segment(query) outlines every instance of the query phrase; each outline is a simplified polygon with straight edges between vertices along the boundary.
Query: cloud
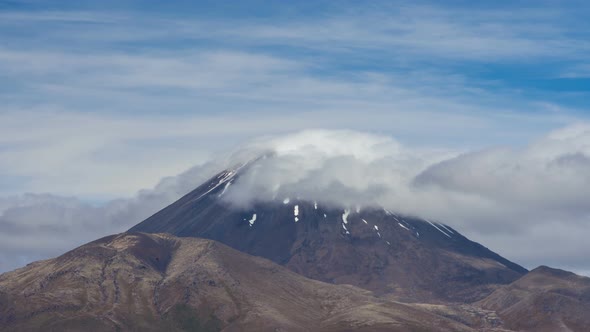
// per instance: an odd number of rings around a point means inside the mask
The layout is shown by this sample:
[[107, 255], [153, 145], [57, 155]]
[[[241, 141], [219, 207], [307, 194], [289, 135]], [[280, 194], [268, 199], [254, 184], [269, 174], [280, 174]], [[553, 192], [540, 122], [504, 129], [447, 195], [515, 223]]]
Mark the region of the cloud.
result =
[[[380, 3], [372, 6], [333, 5], [328, 8], [319, 5], [311, 16], [307, 13], [299, 15], [295, 6], [293, 16], [267, 20], [249, 20], [239, 16], [232, 18], [186, 17], [163, 18], [147, 11], [131, 13], [114, 9], [110, 12], [92, 11], [39, 11], [35, 13], [15, 12], [5, 12], [0, 15], [4, 25], [9, 27], [27, 22], [43, 23], [47, 28], [41, 32], [53, 42], [64, 43], [64, 31], [68, 31], [67, 36], [86, 45], [173, 39], [195, 44], [205, 41], [213, 41], [217, 44], [233, 44], [244, 48], [281, 46], [334, 53], [348, 52], [352, 50], [379, 51], [397, 59], [410, 60], [415, 57], [422, 59], [485, 61], [530, 60], [531, 57], [548, 58], [564, 57], [581, 60], [584, 49], [588, 50], [589, 44], [579, 37], [576, 25], [585, 25], [584, 16], [577, 16], [576, 9], [557, 6], [541, 8], [524, 5], [514, 8], [487, 8], [426, 5], [414, 5], [406, 3], [388, 4]], [[93, 29], [71, 29], [91, 22]]]
[[[249, 185], [265, 196], [302, 193], [341, 201], [385, 204], [410, 213], [423, 214], [451, 223], [493, 248], [530, 266], [545, 262], [526, 246], [539, 244], [519, 239], [535, 232], [535, 239], [549, 240], [551, 222], [564, 222], [558, 234], [565, 238], [570, 231], [578, 235], [586, 213], [583, 200], [587, 156], [584, 125], [566, 128], [521, 148], [478, 148], [491, 145], [514, 145], [586, 115], [566, 105], [570, 97], [548, 92], [538, 96], [509, 85], [515, 67], [532, 64], [539, 76], [583, 76], [587, 71], [588, 38], [582, 33], [586, 20], [564, 7], [526, 10], [376, 4], [352, 9], [333, 5], [302, 14], [263, 19], [248, 17], [163, 16], [148, 10], [118, 11], [114, 2], [108, 11], [87, 10], [3, 11], [0, 15], [0, 73], [0, 187], [2, 218], [0, 269], [58, 253], [103, 234], [121, 231], [198, 185], [200, 167], [185, 182], [174, 176], [131, 199], [109, 201], [115, 197], [130, 197], [141, 188], [152, 187], [165, 175], [177, 174], [195, 164], [203, 164], [224, 151], [264, 134], [278, 135], [309, 128], [348, 129], [352, 131], [316, 131], [248, 143], [246, 148], [278, 151], [243, 178], [242, 191], [233, 193], [235, 201], [247, 204]], [[543, 253], [557, 263], [569, 261], [577, 268], [585, 264], [566, 258], [574, 249], [564, 246]], [[581, 237], [570, 245], [586, 248]]]
[[559, 106], [560, 113], [539, 106], [547, 95], [531, 101], [516, 92], [473, 77], [454, 65], [466, 59], [482, 64], [538, 59], [552, 54], [569, 63], [586, 44], [553, 24], [563, 15], [558, 11], [545, 12], [527, 11], [527, 17], [516, 19], [510, 12], [406, 5], [386, 6], [380, 5], [353, 13], [336, 5], [333, 12], [286, 19], [259, 20], [236, 17], [162, 17], [148, 11], [116, 11], [117, 6], [110, 6], [110, 11], [68, 10], [5, 11], [0, 14], [0, 31], [3, 37], [0, 58], [1, 86], [0, 105], [0, 193], [5, 195], [29, 192], [45, 192], [94, 200], [131, 195], [141, 188], [155, 185], [160, 176], [177, 173], [209, 158], [212, 154], [262, 134], [275, 134], [310, 128], [341, 128], [394, 134], [401, 141], [416, 144], [436, 144], [463, 148], [522, 140], [571, 121], [575, 110]]
[[468, 194], [476, 194], [504, 204], [511, 202], [549, 209], [562, 210], [572, 213], [576, 211], [586, 211], [585, 196], [590, 193], [588, 185], [590, 181], [590, 129], [587, 125], [577, 125], [555, 131], [523, 148], [517, 149], [511, 148], [491, 149], [465, 154], [430, 167], [416, 179], [417, 183], [427, 186], [435, 186], [450, 191]]
[[48, 194], [27, 194], [0, 198], [0, 271], [7, 271], [21, 266], [32, 261], [56, 256], [83, 244], [105, 235], [122, 232], [176, 200], [225, 167], [221, 160], [196, 166], [176, 176], [162, 179], [153, 189], [140, 191], [132, 198], [112, 200], [102, 204], [95, 205], [84, 202], [74, 197], [67, 197]]
[[322, 130], [307, 130], [302, 132], [276, 138], [266, 138], [247, 145], [246, 150], [259, 151], [258, 155], [266, 153], [267, 157], [257, 161], [249, 167], [246, 173], [232, 186], [226, 195], [230, 201], [240, 206], [250, 205], [255, 200], [281, 200], [287, 197], [301, 197], [305, 199], [346, 205], [367, 204], [376, 204], [383, 194], [394, 194], [394, 189], [408, 188], [408, 181], [420, 170], [436, 160], [441, 160], [448, 152], [421, 151], [417, 149], [408, 149], [390, 137], [343, 130], [328, 131]]
[[287, 197], [296, 197], [331, 204], [383, 206], [402, 213], [430, 218], [448, 223], [494, 250], [529, 267], [546, 264], [572, 269], [576, 271], [588, 270], [585, 254], [590, 248], [585, 239], [589, 235], [590, 211], [587, 202], [590, 192], [590, 125], [579, 124], [552, 132], [519, 148], [501, 147], [470, 151], [423, 149], [404, 146], [392, 138], [348, 131], [307, 131], [274, 139], [266, 139], [259, 146], [261, 151], [272, 151], [267, 157], [249, 168], [246, 174], [229, 188], [224, 197], [238, 206], [248, 206], [257, 200], [281, 200]]
[[[140, 189], [155, 185], [162, 176], [176, 174], [192, 165], [204, 162], [216, 154], [262, 134], [278, 134], [300, 130], [311, 127], [344, 128], [376, 132], [395, 132], [400, 139], [417, 143], [443, 145], [464, 148], [495, 142], [519, 140], [566, 121], [560, 116], [536, 119], [526, 115], [507, 115], [497, 112], [482, 116], [480, 112], [458, 111], [461, 106], [447, 100], [427, 97], [418, 104], [399, 95], [399, 99], [390, 103], [377, 101], [338, 101], [345, 91], [336, 95], [333, 102], [326, 101], [326, 105], [317, 105], [318, 100], [301, 105], [282, 104], [280, 113], [268, 105], [242, 104], [239, 112], [164, 114], [118, 114], [91, 112], [78, 112], [56, 108], [12, 109], [6, 106], [6, 111], [0, 113], [0, 175], [4, 183], [0, 190], [5, 195], [26, 192], [48, 192], [60, 195], [72, 195], [95, 199], [129, 196]], [[495, 134], [467, 140], [466, 137], [476, 137], [481, 132], [494, 132]], [[456, 112], [442, 113], [438, 111], [452, 109]], [[359, 109], [368, 109], [360, 114]]]
[[132, 199], [119, 199], [99, 205], [91, 205], [72, 198], [30, 194], [0, 199], [0, 268], [6, 270], [30, 260], [52, 256], [102, 235], [123, 231], [180, 197], [220, 170], [263, 154], [267, 157], [257, 161], [229, 188], [224, 197], [239, 207], [246, 207], [255, 200], [281, 200], [287, 197], [298, 197], [328, 204], [349, 205], [379, 205], [403, 213], [425, 217], [448, 223], [470, 237], [511, 259], [530, 267], [546, 264], [578, 271], [590, 270], [585, 254], [590, 248], [587, 239], [590, 209], [586, 203], [590, 179], [590, 125], [580, 124], [552, 132], [519, 148], [491, 148], [473, 151], [407, 146], [388, 136], [345, 130], [310, 130], [284, 135], [266, 136], [249, 142], [215, 160], [193, 168], [177, 176], [163, 179], [154, 189], [141, 191]]
[[256, 36], [260, 43], [268, 42], [296, 44], [302, 47], [329, 50], [335, 52], [353, 49], [380, 50], [396, 57], [408, 59], [413, 56], [421, 58], [428, 56], [431, 60], [459, 60], [501, 62], [513, 60], [521, 61], [531, 57], [549, 58], [577, 56], [580, 49], [589, 47], [587, 43], [578, 44], [574, 42], [576, 38], [569, 35], [572, 31], [557, 28], [553, 25], [564, 13], [557, 10], [552, 13], [539, 11], [528, 11], [518, 18], [506, 11], [500, 10], [451, 9], [432, 6], [406, 6], [402, 5], [395, 8], [388, 8], [379, 13], [363, 10], [359, 13], [334, 15], [327, 18], [312, 18], [303, 22], [287, 22], [281, 25], [262, 25], [247, 27], [243, 29], [222, 29], [219, 33], [247, 38]]
[[[409, 201], [424, 201], [432, 193], [444, 192], [447, 200], [455, 199], [459, 202], [466, 197], [504, 206], [518, 202], [517, 206], [535, 207], [571, 213], [575, 211], [586, 211], [585, 197], [590, 193], [590, 131], [588, 126], [578, 125], [556, 131], [522, 148], [493, 148], [459, 154], [455, 151], [409, 148], [388, 137], [348, 131], [307, 131], [274, 139], [267, 139], [248, 148], [273, 152], [269, 157], [256, 163], [242, 180], [242, 184], [238, 181], [232, 190], [238, 191], [242, 185], [245, 198], [260, 197], [267, 199], [289, 193], [311, 195], [313, 200], [328, 199], [345, 204], [356, 204], [355, 199], [366, 197], [365, 191], [380, 186], [388, 188], [372, 201], [377, 204], [385, 204], [398, 210], [406, 208], [399, 203]], [[324, 189], [336, 182], [355, 192], [349, 200], [334, 192], [327, 195]], [[255, 187], [258, 195], [252, 195], [250, 185]]]

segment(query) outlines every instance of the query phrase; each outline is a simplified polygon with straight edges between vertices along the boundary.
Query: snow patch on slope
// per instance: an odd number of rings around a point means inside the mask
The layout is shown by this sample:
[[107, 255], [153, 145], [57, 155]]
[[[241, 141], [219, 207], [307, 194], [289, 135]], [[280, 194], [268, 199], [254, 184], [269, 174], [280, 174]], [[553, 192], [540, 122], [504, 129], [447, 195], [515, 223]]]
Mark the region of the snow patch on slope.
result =
[[346, 209], [342, 215], [342, 220], [344, 224], [347, 224], [348, 222], [348, 217], [350, 214], [350, 210]]
[[251, 218], [249, 221], [248, 219], [249, 225], [251, 228], [254, 224], [257, 218], [257, 214], [255, 213], [254, 213]]
[[426, 221], [435, 228], [443, 234], [448, 237], [451, 238], [451, 236], [438, 227], [432, 222], [426, 219], [422, 219]]

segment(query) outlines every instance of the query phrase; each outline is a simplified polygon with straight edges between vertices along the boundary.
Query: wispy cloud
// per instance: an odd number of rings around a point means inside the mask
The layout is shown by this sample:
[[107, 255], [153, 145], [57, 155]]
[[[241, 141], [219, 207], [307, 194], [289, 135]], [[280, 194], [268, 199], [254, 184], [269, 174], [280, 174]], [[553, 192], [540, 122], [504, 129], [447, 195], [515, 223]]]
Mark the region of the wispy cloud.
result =
[[15, 267], [24, 260], [51, 256], [96, 237], [125, 230], [191, 190], [210, 176], [244, 158], [244, 150], [250, 155], [271, 151], [276, 154], [257, 162], [230, 187], [224, 197], [239, 208], [247, 208], [255, 201], [281, 200], [286, 197], [297, 197], [334, 205], [378, 205], [403, 213], [425, 217], [447, 223], [511, 259], [532, 268], [543, 263], [578, 271], [586, 271], [590, 268], [585, 254], [590, 248], [586, 240], [590, 211], [587, 205], [590, 159], [590, 126], [581, 124], [555, 131], [518, 149], [504, 148], [467, 151], [403, 145], [392, 137], [352, 131], [332, 130], [303, 131], [294, 134], [262, 137], [239, 148], [237, 154], [225, 154], [216, 160], [191, 169], [177, 176], [163, 179], [153, 189], [141, 191], [132, 198], [115, 200], [99, 205], [91, 205], [74, 198], [30, 194], [0, 199], [0, 269]]
[[[312, 128], [350, 129], [395, 136], [403, 147], [426, 146], [464, 152], [497, 145], [509, 147], [469, 154], [431, 168], [421, 177], [423, 182], [458, 196], [483, 196], [482, 211], [489, 211], [488, 223], [465, 223], [465, 229], [476, 237], [507, 216], [490, 213], [502, 198], [500, 184], [511, 179], [508, 173], [491, 183], [475, 178], [469, 187], [453, 179], [453, 172], [481, 164], [492, 169], [507, 165], [570, 185], [566, 178], [545, 173], [565, 166], [571, 174], [582, 159], [575, 153], [552, 164], [542, 162], [533, 168], [532, 147], [514, 151], [510, 146], [533, 140], [552, 129], [588, 118], [588, 89], [578, 86], [574, 92], [540, 87], [535, 80], [587, 77], [589, 46], [584, 9], [560, 6], [537, 8], [536, 4], [488, 8], [376, 2], [360, 5], [324, 4], [304, 15], [294, 4], [278, 17], [258, 15], [201, 15], [199, 10], [163, 14], [157, 11], [116, 4], [98, 9], [29, 3], [24, 8], [41, 7], [35, 10], [3, 9], [0, 13], [0, 190], [0, 204], [13, 218], [1, 221], [10, 232], [34, 229], [40, 246], [25, 253], [15, 242], [2, 248], [25, 261], [44, 252], [56, 253], [97, 234], [121, 230], [189, 188], [168, 190], [151, 204], [132, 206], [133, 216], [120, 223], [124, 214], [112, 214], [113, 202], [105, 208], [88, 205], [87, 200], [107, 201], [113, 197], [130, 197], [141, 188], [156, 186], [162, 176], [177, 174], [260, 135], [277, 134]], [[51, 241], [50, 232], [62, 226], [49, 220], [47, 225], [26, 221], [41, 217], [25, 213], [31, 206], [46, 206], [38, 212], [70, 217], [71, 238], [62, 247]], [[515, 240], [500, 232], [492, 232], [480, 239], [491, 246]], [[537, 258], [522, 245], [506, 254], [532, 262]], [[83, 198], [55, 199], [51, 196], [21, 196], [26, 192], [43, 192]], [[535, 179], [524, 174], [522, 188], [530, 191]], [[551, 224], [543, 222], [536, 239], [544, 239]], [[97, 233], [84, 231], [84, 221], [97, 224]], [[569, 224], [561, 230], [576, 231], [579, 224]], [[117, 207], [127, 212], [127, 199]], [[15, 238], [0, 234], [8, 244]], [[453, 221], [461, 218], [439, 212]], [[529, 218], [523, 211], [507, 210]], [[196, 185], [198, 176], [186, 184]], [[574, 194], [560, 191], [564, 198]], [[543, 200], [534, 194], [535, 204]], [[514, 229], [508, 222], [503, 227]]]

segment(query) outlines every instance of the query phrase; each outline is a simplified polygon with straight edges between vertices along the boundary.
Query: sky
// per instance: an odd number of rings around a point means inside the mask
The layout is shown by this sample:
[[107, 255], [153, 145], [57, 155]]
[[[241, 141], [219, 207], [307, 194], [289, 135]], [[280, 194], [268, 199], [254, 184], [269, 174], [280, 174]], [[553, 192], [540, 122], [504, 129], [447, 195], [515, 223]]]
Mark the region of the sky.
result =
[[[379, 203], [441, 220], [501, 254], [529, 268], [544, 264], [590, 275], [590, 264], [587, 260], [590, 208], [584, 206], [590, 169], [590, 57], [590, 4], [582, 1], [397, 2], [317, 1], [243, 1], [236, 3], [210, 1], [0, 1], [0, 272], [56, 255], [102, 235], [123, 231], [190, 190], [225, 164], [220, 160], [264, 137], [272, 137], [269, 148], [284, 151], [285, 146], [300, 146], [294, 153], [314, 152], [313, 163], [300, 165], [309, 171], [331, 166], [339, 158], [349, 158], [350, 164], [381, 172], [386, 186], [403, 185], [403, 194], [378, 196]], [[351, 184], [357, 194], [367, 195], [365, 180], [350, 181], [353, 167], [339, 169], [333, 180]], [[389, 142], [367, 162], [359, 151], [373, 151], [376, 142]], [[368, 145], [348, 150], [356, 138]], [[290, 153], [269, 168], [289, 160]], [[326, 144], [337, 148], [327, 151], [320, 148]], [[391, 171], [382, 166], [391, 160]], [[318, 138], [310, 142], [305, 135]]]

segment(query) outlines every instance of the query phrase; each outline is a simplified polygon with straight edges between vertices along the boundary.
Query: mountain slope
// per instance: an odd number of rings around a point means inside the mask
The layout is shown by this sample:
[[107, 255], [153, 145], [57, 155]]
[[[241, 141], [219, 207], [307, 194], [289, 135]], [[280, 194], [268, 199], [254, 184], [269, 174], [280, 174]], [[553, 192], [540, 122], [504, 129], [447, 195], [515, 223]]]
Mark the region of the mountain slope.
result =
[[484, 308], [497, 311], [498, 315], [505, 321], [506, 325], [516, 330], [529, 331], [545, 331], [549, 332], [568, 331], [590, 331], [590, 278], [583, 277], [564, 271], [543, 266], [533, 270], [520, 279], [509, 285], [498, 289], [489, 296], [477, 304]]
[[0, 331], [164, 331], [425, 331], [473, 331], [466, 326], [418, 307], [376, 298], [366, 291], [350, 286], [328, 284], [305, 278], [267, 260], [247, 255], [210, 240], [191, 238], [181, 238], [160, 234], [129, 233], [106, 237], [75, 249], [57, 258], [33, 263], [23, 268], [0, 275]]
[[214, 239], [246, 253], [267, 258], [309, 278], [340, 284], [350, 284], [374, 291], [379, 294], [389, 294], [403, 301], [475, 301], [487, 296], [499, 285], [507, 284], [521, 277], [527, 270], [503, 258], [484, 247], [467, 239], [454, 229], [446, 225], [418, 218], [399, 215], [381, 208], [340, 207], [292, 197], [277, 197], [274, 201], [257, 203], [247, 208], [238, 208], [223, 199], [234, 182], [240, 181], [240, 170], [228, 170], [219, 174], [177, 201], [129, 230], [156, 233], [164, 232], [184, 237], [200, 237]]

